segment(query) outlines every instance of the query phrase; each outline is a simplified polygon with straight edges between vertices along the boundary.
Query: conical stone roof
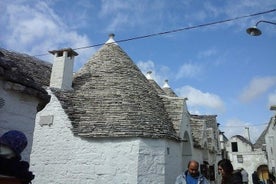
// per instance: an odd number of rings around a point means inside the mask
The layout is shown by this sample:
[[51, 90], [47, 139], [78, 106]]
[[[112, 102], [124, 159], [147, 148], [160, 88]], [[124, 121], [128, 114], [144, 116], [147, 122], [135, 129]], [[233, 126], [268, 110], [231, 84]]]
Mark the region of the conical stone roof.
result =
[[168, 114], [165, 110], [162, 100], [146, 78], [125, 52], [118, 46], [116, 42], [107, 41], [105, 45], [93, 55], [79, 72], [75, 74], [73, 81], [73, 91], [65, 92], [55, 90], [55, 93], [61, 101], [63, 106], [73, 125], [73, 132], [79, 136], [90, 137], [140, 137], [161, 138], [178, 139]]
[[165, 95], [165, 93], [161, 88], [155, 81], [155, 80], [152, 79], [151, 74], [153, 72], [149, 71], [148, 70], [146, 77], [147, 78], [149, 82], [156, 91], [157, 91], [158, 95]]
[[9, 88], [16, 91], [30, 95], [38, 97], [40, 101], [37, 107], [38, 111], [42, 110], [45, 106], [50, 100], [50, 97], [44, 87], [49, 85], [49, 78], [51, 71], [51, 64], [43, 61], [34, 57], [21, 53], [0, 48], [0, 78], [2, 78], [6, 81], [9, 81], [18, 85], [10, 85]]

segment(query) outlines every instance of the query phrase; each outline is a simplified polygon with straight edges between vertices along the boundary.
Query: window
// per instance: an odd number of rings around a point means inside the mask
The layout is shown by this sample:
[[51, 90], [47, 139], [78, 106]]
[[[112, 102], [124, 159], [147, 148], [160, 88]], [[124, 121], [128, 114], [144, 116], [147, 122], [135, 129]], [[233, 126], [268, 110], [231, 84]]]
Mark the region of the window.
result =
[[231, 142], [232, 152], [238, 152], [238, 146], [237, 142]]
[[243, 163], [243, 155], [237, 155], [237, 159], [238, 163]]

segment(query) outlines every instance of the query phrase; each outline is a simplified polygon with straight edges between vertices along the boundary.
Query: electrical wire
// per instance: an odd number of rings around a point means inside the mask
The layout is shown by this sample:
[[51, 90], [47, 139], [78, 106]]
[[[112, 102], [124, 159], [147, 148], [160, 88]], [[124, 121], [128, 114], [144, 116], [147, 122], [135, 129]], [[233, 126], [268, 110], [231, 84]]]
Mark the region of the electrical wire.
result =
[[[265, 14], [271, 13], [276, 11], [276, 9], [272, 9], [270, 10], [269, 10], [252, 14], [240, 16], [238, 17], [228, 19], [217, 21], [201, 24], [193, 26], [186, 27], [172, 30], [162, 32], [154, 33], [146, 35], [139, 36], [125, 39], [122, 39], [115, 42], [119, 43], [122, 42], [126, 42], [134, 40], [143, 39], [157, 36], [167, 34], [178, 32], [186, 30], [194, 29], [198, 28], [203, 27], [214, 25], [224, 23], [241, 19], [245, 18], [252, 17]], [[90, 48], [104, 45], [106, 43], [101, 43], [93, 45], [75, 48], [72, 50], [78, 50]], [[44, 54], [35, 55], [35, 57], [47, 55], [50, 53], [46, 53]]]

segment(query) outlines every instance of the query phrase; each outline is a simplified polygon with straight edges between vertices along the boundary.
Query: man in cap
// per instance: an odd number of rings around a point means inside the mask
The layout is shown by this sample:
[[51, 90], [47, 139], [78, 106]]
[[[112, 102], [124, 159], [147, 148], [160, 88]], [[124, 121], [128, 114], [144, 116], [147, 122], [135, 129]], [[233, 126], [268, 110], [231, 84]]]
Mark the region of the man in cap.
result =
[[[25, 135], [25, 134], [20, 131], [14, 130], [10, 130], [2, 135], [0, 138], [0, 175], [5, 176], [6, 176], [7, 181], [8, 179], [11, 180], [14, 178], [18, 181], [23, 184], [27, 184], [31, 182], [34, 178], [34, 175], [29, 170], [29, 163], [25, 161], [21, 161], [21, 155], [22, 151], [26, 148], [27, 144], [27, 139]], [[6, 179], [5, 178], [1, 177], [2, 180]]]

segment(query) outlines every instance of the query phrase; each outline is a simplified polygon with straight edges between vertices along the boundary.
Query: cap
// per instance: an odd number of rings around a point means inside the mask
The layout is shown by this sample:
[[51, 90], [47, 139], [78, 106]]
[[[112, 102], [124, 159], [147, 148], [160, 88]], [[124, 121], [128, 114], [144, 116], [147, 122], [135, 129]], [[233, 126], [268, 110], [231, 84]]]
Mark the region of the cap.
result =
[[26, 148], [27, 144], [27, 139], [24, 133], [20, 131], [16, 130], [11, 130], [3, 134], [0, 138], [0, 144], [6, 145], [7, 146], [12, 149], [15, 153], [15, 154], [20, 155], [22, 151]]

